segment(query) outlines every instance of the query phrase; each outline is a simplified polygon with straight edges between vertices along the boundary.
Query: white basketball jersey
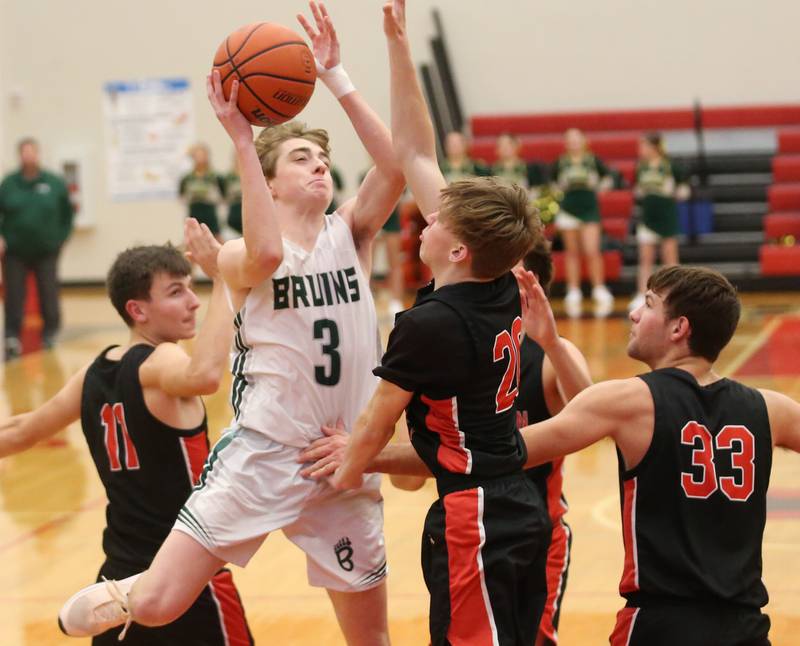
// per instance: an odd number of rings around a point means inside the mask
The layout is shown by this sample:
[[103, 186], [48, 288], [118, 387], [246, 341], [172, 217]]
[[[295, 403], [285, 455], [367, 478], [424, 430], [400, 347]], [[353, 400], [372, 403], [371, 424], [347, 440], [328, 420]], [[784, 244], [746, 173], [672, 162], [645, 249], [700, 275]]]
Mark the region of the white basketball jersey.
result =
[[325, 215], [324, 225], [311, 253], [284, 239], [282, 262], [271, 278], [251, 290], [235, 319], [236, 333], [232, 355], [233, 382], [231, 396], [235, 424], [263, 433], [275, 442], [302, 448], [322, 435], [320, 428], [324, 424], [334, 425], [340, 417], [349, 432], [372, 395], [377, 382], [371, 371], [378, 365], [380, 349], [376, 314], [368, 280], [361, 270], [350, 228], [338, 214]]

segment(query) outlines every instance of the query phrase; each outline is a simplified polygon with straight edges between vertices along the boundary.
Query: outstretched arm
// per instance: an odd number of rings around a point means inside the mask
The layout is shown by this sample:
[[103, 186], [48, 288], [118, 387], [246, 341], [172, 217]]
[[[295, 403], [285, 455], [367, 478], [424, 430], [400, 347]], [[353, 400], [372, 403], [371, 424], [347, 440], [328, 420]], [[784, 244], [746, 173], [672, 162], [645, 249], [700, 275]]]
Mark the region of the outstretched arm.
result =
[[80, 418], [81, 396], [85, 374], [89, 366], [87, 365], [70, 379], [56, 395], [34, 411], [14, 416], [0, 424], [0, 458], [26, 450], [38, 442], [57, 433]]
[[388, 45], [391, 76], [391, 107], [392, 137], [395, 151], [410, 189], [424, 217], [439, 210], [440, 192], [447, 184], [437, 162], [434, 129], [415, 70], [406, 33], [405, 0], [394, 0], [384, 6], [384, 28]]
[[219, 72], [215, 70], [207, 79], [207, 95], [216, 115], [233, 142], [240, 174], [242, 203], [243, 238], [226, 242], [219, 256], [219, 265], [223, 278], [233, 290], [244, 290], [256, 286], [271, 276], [283, 260], [283, 244], [277, 220], [275, 206], [254, 145], [251, 126], [239, 110], [237, 103], [239, 84], [238, 80], [233, 81], [229, 100], [224, 99]]
[[586, 360], [574, 344], [559, 336], [551, 306], [537, 278], [532, 272], [519, 268], [514, 270], [520, 289], [523, 323], [526, 335], [539, 345], [545, 351], [545, 359], [542, 370], [546, 404], [551, 415], [555, 415], [574, 397], [592, 384]]
[[800, 453], [800, 404], [789, 397], [777, 392], [763, 389], [759, 391], [764, 397], [767, 406], [773, 445], [792, 450]]
[[385, 223], [398, 201], [405, 184], [401, 169], [395, 157], [390, 131], [354, 86], [341, 64], [339, 41], [331, 18], [324, 4], [313, 1], [309, 3], [316, 27], [315, 29], [303, 15], [296, 16], [311, 40], [318, 67], [319, 78], [324, 82], [345, 111], [362, 143], [375, 164], [362, 183], [356, 197], [348, 201], [337, 210], [341, 216], [350, 224], [357, 247], [370, 243]]
[[331, 479], [331, 485], [338, 489], [350, 489], [359, 487], [364, 473], [372, 460], [386, 445], [393, 435], [396, 423], [411, 399], [412, 393], [404, 390], [392, 383], [381, 379], [367, 407], [358, 420], [344, 454], [342, 463]]
[[187, 397], [213, 393], [217, 391], [227, 364], [227, 358], [233, 336], [233, 317], [218, 267], [219, 244], [207, 226], [189, 217], [185, 224], [185, 235], [188, 257], [199, 265], [214, 282], [206, 316], [195, 340], [193, 353], [190, 357], [177, 343], [160, 343], [139, 368], [140, 384], [145, 388], [156, 388], [174, 397]]

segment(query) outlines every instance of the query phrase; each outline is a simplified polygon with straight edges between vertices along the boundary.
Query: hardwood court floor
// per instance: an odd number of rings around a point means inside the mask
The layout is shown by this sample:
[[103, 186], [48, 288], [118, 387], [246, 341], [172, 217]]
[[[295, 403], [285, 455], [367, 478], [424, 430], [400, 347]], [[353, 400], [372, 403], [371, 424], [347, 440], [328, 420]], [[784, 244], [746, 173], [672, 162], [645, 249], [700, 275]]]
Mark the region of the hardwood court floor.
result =
[[[61, 636], [54, 620], [61, 603], [78, 588], [92, 582], [103, 559], [99, 543], [104, 522], [104, 495], [77, 424], [71, 427], [48, 444], [0, 462], [0, 646], [21, 646], [89, 643]], [[623, 560], [613, 444], [607, 441], [567, 458], [565, 489], [571, 508], [566, 517], [574, 532], [573, 556], [561, 622], [561, 643], [568, 646], [606, 643], [621, 603], [616, 591]], [[246, 570], [234, 569], [255, 638], [261, 644], [309, 646], [343, 644], [324, 592], [307, 586], [303, 555], [279, 534], [271, 536]], [[57, 351], [30, 355], [4, 366], [0, 415], [26, 411], [54, 393], [67, 377], [89, 361], [107, 344], [125, 342], [125, 329], [100, 291], [82, 290], [65, 293], [65, 334]], [[719, 370], [752, 385], [775, 388], [800, 401], [800, 294], [744, 295], [746, 307], [738, 334], [719, 360]], [[775, 646], [797, 645], [800, 626], [800, 456], [778, 451], [774, 459], [769, 518], [764, 543], [764, 579], [771, 593], [772, 639]], [[415, 494], [394, 490], [387, 481], [384, 486], [389, 575], [389, 610], [392, 639], [395, 646], [427, 645], [427, 595], [419, 570], [419, 536], [424, 515], [435, 493], [431, 484]], [[634, 374], [644, 368], [626, 357], [627, 321], [622, 317], [605, 320], [559, 320], [561, 334], [574, 341], [586, 354], [595, 381]], [[230, 418], [225, 390], [207, 401], [214, 438]]]

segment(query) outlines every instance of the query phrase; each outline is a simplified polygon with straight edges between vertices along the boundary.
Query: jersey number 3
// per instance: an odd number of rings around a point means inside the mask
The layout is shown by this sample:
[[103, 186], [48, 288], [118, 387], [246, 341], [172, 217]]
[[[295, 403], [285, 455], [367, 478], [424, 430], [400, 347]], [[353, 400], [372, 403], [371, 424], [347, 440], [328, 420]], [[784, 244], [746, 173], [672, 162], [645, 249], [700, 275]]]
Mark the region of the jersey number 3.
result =
[[[702, 469], [702, 476], [699, 480], [695, 479], [695, 474], [683, 472], [681, 476], [681, 485], [687, 497], [706, 499], [719, 488], [730, 501], [747, 501], [754, 491], [755, 467], [754, 463], [755, 453], [755, 438], [746, 427], [739, 425], [725, 425], [714, 439], [706, 426], [693, 421], [685, 425], [681, 432], [681, 443], [695, 447], [692, 453], [692, 466]], [[731, 459], [736, 475], [717, 477], [715, 461], [715, 450], [732, 450]], [[734, 441], [738, 445], [734, 451]]]
[[334, 386], [339, 383], [341, 376], [341, 357], [338, 349], [340, 341], [338, 327], [335, 321], [328, 319], [319, 319], [314, 322], [313, 327], [314, 339], [322, 341], [322, 353], [329, 358], [329, 366], [319, 365], [315, 366], [315, 378], [318, 383], [325, 386]]
[[109, 460], [111, 472], [120, 471], [122, 467], [120, 456], [120, 442], [118, 430], [121, 430], [125, 453], [125, 469], [130, 470], [138, 470], [140, 466], [137, 452], [131, 439], [126, 425], [124, 408], [122, 403], [116, 403], [112, 405], [105, 403], [101, 410], [101, 422], [104, 428], [105, 436], [104, 441]]
[[513, 322], [511, 331], [504, 330], [496, 336], [493, 351], [493, 357], [495, 364], [507, 357], [508, 363], [496, 395], [496, 413], [502, 413], [512, 408], [518, 393], [518, 386], [520, 375], [520, 347], [522, 336], [522, 320], [518, 316]]

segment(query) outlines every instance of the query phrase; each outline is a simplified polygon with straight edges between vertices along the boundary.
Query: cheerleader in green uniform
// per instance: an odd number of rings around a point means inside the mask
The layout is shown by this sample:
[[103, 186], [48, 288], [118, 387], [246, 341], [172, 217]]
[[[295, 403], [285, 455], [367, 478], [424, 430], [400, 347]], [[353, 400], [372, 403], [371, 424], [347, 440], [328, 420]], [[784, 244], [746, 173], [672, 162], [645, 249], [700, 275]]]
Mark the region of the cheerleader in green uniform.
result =
[[639, 162], [636, 169], [636, 178], [634, 192], [641, 209], [641, 219], [637, 227], [637, 239], [639, 251], [639, 262], [637, 278], [637, 293], [629, 305], [631, 312], [643, 304], [647, 281], [653, 270], [657, 246], [660, 245], [662, 265], [675, 265], [679, 263], [677, 236], [679, 232], [677, 204], [676, 200], [688, 200], [690, 190], [679, 170], [675, 168], [665, 154], [662, 137], [659, 133], [649, 133], [640, 139], [639, 150]]
[[213, 171], [210, 165], [210, 156], [208, 147], [204, 144], [197, 144], [189, 151], [194, 164], [192, 171], [181, 179], [179, 187], [179, 194], [189, 206], [188, 215], [201, 223], [205, 223], [221, 243], [219, 222], [217, 216], [217, 205], [221, 200], [224, 193], [224, 186], [222, 178]]
[[243, 233], [242, 222], [242, 195], [240, 178], [236, 159], [234, 159], [234, 168], [223, 178], [224, 192], [224, 197], [228, 206], [227, 223], [229, 227], [241, 235]]
[[526, 189], [530, 188], [530, 184], [528, 176], [528, 167], [524, 160], [519, 156], [520, 148], [519, 140], [512, 134], [505, 133], [498, 137], [496, 145], [497, 161], [491, 168], [491, 175], [502, 178], [519, 185]]
[[613, 177], [603, 162], [589, 151], [584, 135], [579, 129], [570, 129], [565, 134], [565, 152], [554, 165], [552, 176], [558, 190], [564, 193], [555, 222], [562, 237], [566, 254], [565, 261], [567, 292], [564, 303], [567, 315], [574, 318], [581, 315], [582, 292], [580, 287], [581, 253], [586, 257], [590, 278], [593, 286], [592, 295], [595, 305], [594, 314], [598, 317], [606, 317], [613, 309], [614, 299], [605, 284], [603, 257], [601, 253], [602, 232], [597, 192], [607, 190], [613, 185]]
[[485, 176], [489, 174], [487, 167], [482, 163], [469, 157], [468, 153], [469, 141], [463, 133], [458, 131], [452, 131], [446, 134], [445, 143], [445, 158], [440, 164], [440, 168], [448, 184], [463, 179], [476, 176]]

